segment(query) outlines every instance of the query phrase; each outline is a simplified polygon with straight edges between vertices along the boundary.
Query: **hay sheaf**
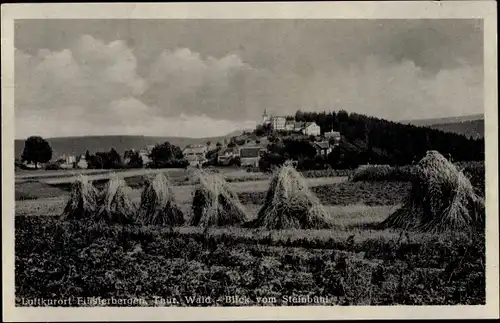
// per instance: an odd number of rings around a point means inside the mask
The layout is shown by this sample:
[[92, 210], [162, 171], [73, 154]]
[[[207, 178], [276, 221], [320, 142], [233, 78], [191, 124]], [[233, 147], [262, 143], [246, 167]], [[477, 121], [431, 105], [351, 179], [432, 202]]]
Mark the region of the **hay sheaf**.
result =
[[253, 227], [264, 227], [268, 229], [286, 229], [290, 228], [315, 229], [329, 228], [332, 224], [328, 213], [319, 200], [309, 188], [305, 179], [291, 165], [285, 165], [274, 173], [263, 206], [260, 210], [257, 218], [249, 225]]
[[193, 212], [193, 216], [191, 220], [191, 225], [204, 227], [234, 225], [239, 225], [247, 221], [248, 217], [246, 210], [239, 200], [237, 195], [232, 191], [226, 181], [219, 174], [210, 174], [206, 172], [200, 171], [198, 175], [199, 182], [194, 191], [192, 208]]
[[70, 196], [67, 202], [60, 218], [63, 220], [84, 219], [86, 220], [95, 218], [98, 211], [98, 205], [100, 201], [100, 192], [88, 181], [88, 177], [84, 175], [80, 175], [75, 182], [72, 183], [71, 187]]
[[485, 206], [484, 201], [475, 191], [468, 177], [453, 164], [436, 151], [429, 151], [416, 167], [416, 173], [412, 183], [412, 189], [402, 208], [398, 210], [381, 223], [382, 228], [400, 228], [428, 232], [440, 232], [452, 230], [484, 229]]
[[151, 225], [174, 226], [179, 226], [183, 225], [185, 221], [183, 213], [177, 204], [176, 204], [170, 182], [164, 174], [160, 173], [153, 178], [146, 179], [144, 188], [141, 194], [141, 200], [139, 210], [140, 219], [144, 224]]
[[112, 177], [106, 185], [103, 191], [104, 194], [102, 204], [99, 213], [99, 219], [112, 223], [130, 224], [136, 222], [137, 211], [136, 207], [129, 197], [131, 189], [127, 185], [123, 179], [116, 177]]

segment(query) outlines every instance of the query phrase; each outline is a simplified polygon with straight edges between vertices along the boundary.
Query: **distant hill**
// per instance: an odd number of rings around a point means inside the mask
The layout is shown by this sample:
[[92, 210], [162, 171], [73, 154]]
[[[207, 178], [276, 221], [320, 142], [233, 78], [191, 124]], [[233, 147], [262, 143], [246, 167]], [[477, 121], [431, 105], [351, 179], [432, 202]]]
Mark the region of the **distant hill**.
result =
[[430, 125], [429, 127], [443, 131], [447, 132], [451, 132], [464, 135], [468, 137], [479, 138], [484, 138], [484, 120], [473, 120], [471, 121], [467, 121], [454, 123], [442, 124], [438, 124]]
[[410, 124], [418, 126], [423, 126], [443, 124], [458, 123], [467, 121], [484, 120], [484, 114], [476, 114], [474, 115], [470, 115], [454, 117], [437, 118], [429, 119], [424, 119], [404, 120], [400, 121], [401, 123]]
[[[187, 145], [198, 144], [204, 144], [208, 141], [215, 143], [219, 141], [223, 142], [225, 138], [230, 138], [227, 136], [204, 138], [167, 137], [131, 136], [85, 136], [83, 137], [72, 137], [50, 138], [45, 138], [49, 143], [53, 150], [53, 158], [63, 155], [74, 155], [83, 154], [88, 150], [92, 154], [98, 151], [108, 151], [113, 148], [122, 155], [127, 149], [140, 149], [147, 145], [162, 143], [166, 141], [183, 148]], [[24, 140], [15, 140], [15, 156], [19, 159], [24, 148]]]
[[484, 115], [480, 114], [475, 115], [471, 115], [467, 116], [432, 119], [411, 120], [407, 121], [401, 121], [401, 123], [411, 124], [411, 125], [428, 127], [446, 132], [450, 132], [459, 134], [463, 135], [467, 137], [480, 138], [484, 138]]

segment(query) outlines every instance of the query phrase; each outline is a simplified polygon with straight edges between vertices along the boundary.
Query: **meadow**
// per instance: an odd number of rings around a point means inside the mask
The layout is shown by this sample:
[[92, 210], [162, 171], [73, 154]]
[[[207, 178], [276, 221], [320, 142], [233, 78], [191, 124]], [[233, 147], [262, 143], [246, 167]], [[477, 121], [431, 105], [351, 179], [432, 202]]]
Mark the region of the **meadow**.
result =
[[[319, 177], [306, 179], [307, 184], [324, 206], [333, 227], [326, 229], [287, 229], [277, 230], [239, 226], [210, 227], [205, 229], [187, 224], [172, 228], [151, 225], [119, 224], [79, 220], [59, 220], [70, 192], [68, 185], [36, 182], [47, 190], [28, 182], [16, 184], [16, 191], [33, 195], [34, 199], [16, 200], [16, 238], [16, 300], [19, 305], [22, 298], [115, 298], [141, 300], [133, 306], [209, 306], [344, 305], [426, 305], [485, 304], [484, 234], [459, 232], [435, 233], [415, 232], [379, 227], [380, 223], [401, 206], [411, 187], [410, 182], [389, 180], [349, 181], [344, 177]], [[269, 186], [269, 174], [250, 175], [238, 172], [224, 175], [246, 210], [250, 221], [257, 218]], [[196, 182], [184, 183], [189, 174], [180, 173], [172, 177], [174, 195], [187, 220], [193, 216], [192, 202]], [[135, 206], [139, 205], [144, 181], [140, 174], [126, 182], [131, 188], [130, 197]], [[98, 306], [104, 303], [84, 303], [71, 306]]]

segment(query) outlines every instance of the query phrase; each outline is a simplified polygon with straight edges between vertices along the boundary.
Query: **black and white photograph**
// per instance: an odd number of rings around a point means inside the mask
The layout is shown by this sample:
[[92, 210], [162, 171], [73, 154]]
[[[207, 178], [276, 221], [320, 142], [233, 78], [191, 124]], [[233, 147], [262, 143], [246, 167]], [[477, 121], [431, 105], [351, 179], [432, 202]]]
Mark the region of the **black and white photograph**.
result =
[[388, 10], [374, 9], [372, 18], [361, 12], [363, 3], [352, 4], [356, 10], [346, 10], [351, 1], [337, 4], [311, 3], [197, 4], [149, 4], [128, 10], [91, 4], [77, 16], [85, 4], [21, 7], [2, 7], [2, 14], [11, 20], [2, 23], [2, 55], [10, 54], [2, 66], [2, 127], [2, 175], [3, 201], [11, 198], [10, 207], [3, 207], [4, 249], [13, 258], [8, 261], [11, 307], [26, 320], [43, 319], [30, 311], [109, 308], [120, 314], [152, 308], [166, 310], [204, 311], [217, 306], [219, 317], [231, 317], [225, 310], [271, 311], [277, 307], [288, 307], [299, 317], [313, 317], [316, 309], [335, 317], [336, 308], [377, 310], [381, 318], [402, 306], [414, 317], [424, 315], [409, 305], [449, 309], [449, 313], [498, 317], [498, 218], [497, 163], [496, 9], [492, 2], [444, 1], [438, 4], [422, 2], [398, 16], [397, 6], [386, 3]]

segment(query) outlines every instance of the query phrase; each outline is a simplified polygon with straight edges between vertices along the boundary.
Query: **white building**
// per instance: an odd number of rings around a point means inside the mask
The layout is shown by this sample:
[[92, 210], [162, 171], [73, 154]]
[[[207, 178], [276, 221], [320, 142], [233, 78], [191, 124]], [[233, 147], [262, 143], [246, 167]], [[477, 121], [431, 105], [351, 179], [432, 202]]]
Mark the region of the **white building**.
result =
[[82, 155], [76, 165], [77, 167], [78, 168], [83, 169], [87, 169], [88, 167], [88, 162], [86, 160], [85, 155]]
[[143, 164], [144, 165], [148, 164], [151, 160], [149, 156], [149, 152], [144, 150], [142, 150], [139, 152], [139, 156], [142, 160]]
[[59, 161], [62, 163], [68, 164], [72, 164], [76, 162], [76, 157], [72, 155], [69, 156], [63, 155], [56, 160]]
[[192, 145], [194, 146], [187, 147], [183, 150], [183, 154], [185, 157], [192, 156], [196, 156], [205, 157], [208, 151], [208, 149], [206, 145]]
[[320, 127], [314, 122], [307, 122], [304, 127], [303, 132], [305, 135], [314, 136], [319, 136], [321, 133]]
[[285, 130], [288, 131], [293, 131], [295, 126], [295, 121], [293, 120], [287, 120], [285, 124]]
[[155, 145], [147, 145], [147, 146], [139, 151], [139, 158], [143, 159], [142, 160], [143, 165], [146, 165], [151, 162], [151, 158], [149, 157]]
[[272, 118], [272, 128], [277, 131], [282, 131], [286, 129], [285, 127], [286, 123], [286, 119], [287, 118], [278, 116]]

